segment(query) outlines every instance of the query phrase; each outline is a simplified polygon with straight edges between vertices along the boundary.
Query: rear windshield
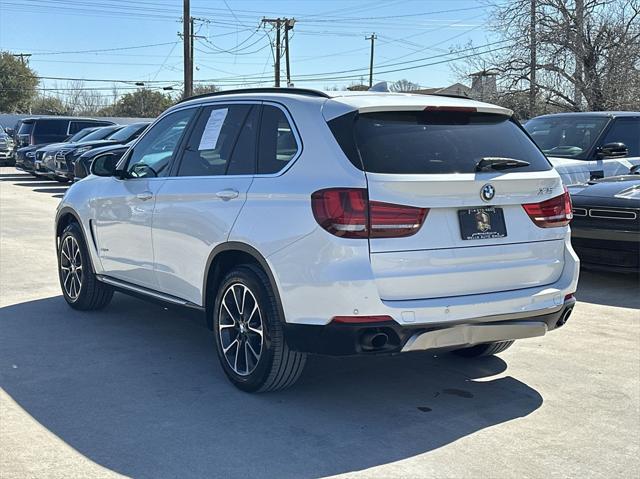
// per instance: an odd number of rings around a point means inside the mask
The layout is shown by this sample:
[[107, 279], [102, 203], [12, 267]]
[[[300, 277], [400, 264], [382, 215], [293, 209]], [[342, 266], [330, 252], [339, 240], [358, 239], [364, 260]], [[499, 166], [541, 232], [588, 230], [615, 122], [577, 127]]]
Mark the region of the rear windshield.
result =
[[[514, 121], [501, 115], [464, 112], [419, 112], [381, 112], [360, 114], [355, 117], [353, 125], [355, 148], [344, 145], [345, 137], [344, 132], [336, 137], [346, 153], [358, 168], [372, 173], [422, 174], [474, 173], [478, 162], [483, 158], [492, 157], [512, 158], [529, 162], [529, 166], [513, 168], [507, 171], [543, 171], [551, 169], [551, 165], [535, 145]], [[359, 158], [354, 162], [354, 153], [359, 153]]]
[[107, 126], [109, 127], [101, 127], [97, 129], [82, 139], [83, 142], [87, 142], [91, 141], [102, 140], [108, 137], [113, 134], [121, 128], [117, 127]]
[[82, 130], [81, 130], [73, 135], [73, 136], [69, 138], [68, 142], [76, 142], [83, 138], [87, 136], [91, 133], [97, 129], [94, 128], [86, 128]]
[[109, 137], [109, 139], [121, 142], [127, 142], [134, 138], [138, 136], [139, 134], [147, 125], [133, 124], [123, 128], [115, 133]]

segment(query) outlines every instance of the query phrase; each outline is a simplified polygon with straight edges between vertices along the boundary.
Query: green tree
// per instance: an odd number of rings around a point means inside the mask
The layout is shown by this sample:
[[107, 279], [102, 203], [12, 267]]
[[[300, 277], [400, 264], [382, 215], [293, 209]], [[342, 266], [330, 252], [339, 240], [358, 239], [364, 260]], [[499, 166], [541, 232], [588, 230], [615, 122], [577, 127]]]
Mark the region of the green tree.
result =
[[36, 97], [36, 87], [38, 83], [37, 75], [34, 71], [11, 54], [7, 52], [0, 52], [0, 111], [5, 112], [15, 112], [28, 111], [31, 101]]
[[33, 101], [31, 107], [31, 113], [35, 114], [58, 115], [65, 115], [69, 114], [69, 110], [65, 106], [59, 98], [50, 96], [38, 96]]
[[128, 93], [122, 96], [114, 106], [108, 109], [108, 113], [113, 116], [126, 117], [153, 117], [157, 116], [173, 104], [171, 97], [160, 92], [147, 89], [140, 89], [132, 93]]

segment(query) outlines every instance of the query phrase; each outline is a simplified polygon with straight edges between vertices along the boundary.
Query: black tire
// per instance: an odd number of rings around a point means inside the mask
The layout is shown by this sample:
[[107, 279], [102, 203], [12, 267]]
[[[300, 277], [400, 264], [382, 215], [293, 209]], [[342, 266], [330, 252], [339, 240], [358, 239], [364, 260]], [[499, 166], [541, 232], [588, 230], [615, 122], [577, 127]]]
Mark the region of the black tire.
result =
[[514, 339], [509, 341], [495, 342], [476, 345], [471, 347], [455, 350], [454, 353], [460, 356], [469, 358], [476, 357], [482, 357], [494, 355], [502, 352], [509, 348], [514, 343]]
[[[224, 277], [217, 292], [213, 310], [214, 335], [219, 359], [225, 373], [231, 382], [241, 390], [249, 392], [261, 392], [281, 390], [290, 387], [298, 380], [306, 362], [306, 353], [289, 350], [284, 337], [283, 322], [275, 295], [264, 271], [255, 265], [248, 264], [236, 267]], [[223, 310], [223, 299], [235, 289], [242, 291], [244, 287], [252, 294], [242, 293], [242, 309], [250, 309], [255, 313], [253, 305], [257, 305], [258, 317], [240, 311], [240, 307], [232, 303], [228, 305], [228, 295]], [[257, 348], [260, 343], [260, 355], [253, 354]], [[237, 353], [244, 349], [244, 358]], [[258, 335], [255, 329], [260, 329], [262, 334]], [[232, 365], [234, 353], [235, 346], [235, 364]], [[236, 346], [230, 345], [237, 341]], [[225, 355], [225, 345], [228, 349]]]
[[[64, 298], [71, 307], [78, 310], [99, 310], [108, 305], [112, 298], [114, 292], [111, 287], [97, 280], [92, 268], [90, 257], [79, 225], [74, 222], [66, 227], [60, 239], [58, 247], [58, 269], [60, 284]], [[74, 241], [78, 248], [76, 253], [70, 253]], [[71, 263], [69, 256], [73, 256], [75, 263]], [[81, 268], [77, 267], [77, 259], [79, 259]], [[82, 272], [74, 277], [78, 269]], [[69, 271], [73, 267], [73, 276]], [[71, 282], [76, 287], [70, 286]]]

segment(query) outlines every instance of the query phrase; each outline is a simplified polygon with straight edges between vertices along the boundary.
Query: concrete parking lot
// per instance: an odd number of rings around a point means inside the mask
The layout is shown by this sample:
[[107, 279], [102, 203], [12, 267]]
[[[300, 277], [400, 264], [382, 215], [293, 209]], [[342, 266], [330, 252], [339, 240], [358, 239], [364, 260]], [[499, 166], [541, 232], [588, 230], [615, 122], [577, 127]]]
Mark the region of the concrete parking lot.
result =
[[639, 477], [640, 469], [640, 289], [636, 278], [607, 274], [583, 273], [577, 295], [579, 302], [567, 326], [542, 338], [521, 341], [498, 357], [472, 361], [450, 356], [419, 353], [383, 358], [311, 358], [300, 382], [289, 391], [259, 395], [243, 394], [228, 383], [216, 359], [212, 336], [200, 315], [144, 302], [118, 294], [106, 310], [92, 314], [69, 310], [59, 292], [52, 230], [55, 206], [67, 187], [54, 182], [42, 181], [12, 169], [0, 167], [0, 478], [56, 477], [243, 477], [316, 478], [337, 475], [366, 478], [469, 477], [501, 478], [506, 477]]

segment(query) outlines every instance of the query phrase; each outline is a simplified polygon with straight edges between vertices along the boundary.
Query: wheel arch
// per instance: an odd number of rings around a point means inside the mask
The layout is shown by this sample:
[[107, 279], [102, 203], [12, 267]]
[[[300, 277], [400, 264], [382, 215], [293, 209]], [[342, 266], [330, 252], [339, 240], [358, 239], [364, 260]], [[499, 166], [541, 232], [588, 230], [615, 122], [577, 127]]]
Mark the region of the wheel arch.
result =
[[77, 212], [68, 206], [63, 208], [56, 214], [55, 227], [55, 234], [56, 256], [58, 256], [59, 241], [65, 229], [72, 223], [77, 223], [83, 238], [83, 240], [88, 249], [91, 269], [95, 273], [95, 268], [93, 264], [93, 260], [90, 246], [94, 243], [88, 241], [81, 219]]
[[217, 292], [217, 287], [226, 273], [233, 267], [242, 264], [254, 264], [259, 267], [266, 274], [273, 292], [275, 296], [280, 317], [284, 320], [284, 312], [277, 284], [273, 273], [268, 263], [262, 254], [257, 250], [248, 244], [240, 242], [225, 242], [215, 247], [210, 254], [207, 261], [205, 270], [202, 297], [203, 304], [206, 314], [207, 327], [213, 330], [213, 321], [212, 310]]

